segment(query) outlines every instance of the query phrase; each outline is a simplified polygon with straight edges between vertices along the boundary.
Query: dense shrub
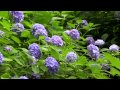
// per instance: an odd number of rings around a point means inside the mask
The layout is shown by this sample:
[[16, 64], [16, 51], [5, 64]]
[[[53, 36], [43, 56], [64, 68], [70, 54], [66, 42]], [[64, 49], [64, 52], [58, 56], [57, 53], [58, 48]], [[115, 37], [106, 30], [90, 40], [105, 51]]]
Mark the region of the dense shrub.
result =
[[1, 11], [0, 16], [0, 47], [0, 79], [105, 79], [114, 78], [114, 76], [120, 77], [120, 53], [119, 32], [120, 34], [119, 27], [119, 23], [117, 23], [119, 20], [119, 15], [117, 12], [107, 11], [51, 11]]

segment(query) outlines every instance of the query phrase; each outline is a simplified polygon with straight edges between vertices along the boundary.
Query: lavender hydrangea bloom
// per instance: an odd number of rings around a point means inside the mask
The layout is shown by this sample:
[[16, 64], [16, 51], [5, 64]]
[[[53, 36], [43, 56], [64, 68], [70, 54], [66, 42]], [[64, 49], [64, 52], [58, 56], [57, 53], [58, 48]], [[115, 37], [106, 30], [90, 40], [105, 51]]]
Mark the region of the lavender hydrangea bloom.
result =
[[28, 77], [24, 76], [20, 76], [19, 79], [28, 79]]
[[18, 34], [19, 34], [25, 29], [23, 25], [24, 24], [18, 23], [17, 23], [13, 25], [11, 29], [12, 29], [12, 31], [17, 33]]
[[120, 47], [118, 45], [114, 44], [110, 46], [109, 49], [109, 50], [114, 51], [118, 51]]
[[45, 28], [42, 24], [36, 23], [35, 23], [32, 28], [33, 29], [32, 34], [37, 38], [40, 36], [48, 36], [47, 30]]
[[91, 44], [87, 46], [88, 52], [88, 53], [91, 57], [96, 59], [97, 60], [100, 56], [99, 48], [96, 46], [92, 44]]
[[46, 58], [45, 63], [45, 65], [48, 69], [49, 73], [53, 74], [58, 72], [59, 68], [59, 64], [58, 63], [55, 59], [56, 58], [51, 57], [47, 57], [49, 58]]
[[22, 22], [24, 18], [24, 14], [23, 11], [10, 11], [11, 16], [12, 15], [15, 22], [18, 23]]
[[85, 20], [82, 20], [82, 25], [87, 26], [88, 24], [89, 23]]
[[38, 30], [33, 30], [32, 33], [37, 39], [39, 36], [47, 36], [48, 34], [46, 30], [44, 29], [36, 29]]
[[2, 53], [0, 51], [0, 64], [2, 64], [4, 57]]
[[31, 78], [34, 79], [40, 79], [40, 75], [36, 74], [33, 73]]
[[32, 26], [33, 31], [34, 30], [41, 29], [45, 29], [45, 28], [42, 24], [36, 23]]
[[74, 40], [76, 40], [80, 38], [80, 33], [77, 31], [79, 30], [73, 29], [71, 30], [70, 31], [69, 36]]
[[103, 40], [99, 39], [98, 38], [95, 42], [95, 45], [101, 46], [105, 44], [105, 42]]
[[95, 42], [93, 38], [94, 37], [88, 37], [86, 38], [87, 44], [95, 44]]
[[46, 37], [45, 40], [47, 43], [51, 43], [51, 38], [50, 37]]
[[4, 36], [4, 32], [0, 30], [0, 37], [3, 37]]
[[52, 44], [59, 46], [63, 46], [63, 41], [61, 37], [56, 35], [55, 35], [53, 36], [52, 36], [51, 40]]
[[30, 47], [28, 47], [30, 55], [34, 56], [37, 60], [38, 59], [41, 57], [41, 51], [39, 46], [37, 45], [39, 44], [34, 43], [30, 45], [28, 46]]
[[12, 51], [12, 48], [10, 46], [6, 46], [3, 48], [7, 51]]
[[75, 62], [77, 60], [77, 56], [76, 53], [72, 52], [69, 52], [66, 56], [66, 60], [68, 63], [73, 62]]

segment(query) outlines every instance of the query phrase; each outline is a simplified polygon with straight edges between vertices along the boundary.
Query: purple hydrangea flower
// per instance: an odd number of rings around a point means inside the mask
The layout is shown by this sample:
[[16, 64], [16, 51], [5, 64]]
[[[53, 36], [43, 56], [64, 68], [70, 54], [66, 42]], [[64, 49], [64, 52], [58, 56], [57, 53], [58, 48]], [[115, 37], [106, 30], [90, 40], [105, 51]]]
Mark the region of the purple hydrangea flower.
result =
[[32, 28], [34, 30], [41, 29], [45, 29], [45, 28], [42, 24], [36, 23], [35, 23]]
[[34, 79], [40, 79], [40, 75], [36, 74], [33, 73], [31, 78]]
[[95, 41], [95, 45], [101, 46], [105, 44], [105, 43], [102, 39], [98, 39]]
[[66, 60], [68, 63], [73, 62], [75, 62], [77, 60], [77, 56], [76, 53], [72, 52], [69, 52], [66, 56]]
[[6, 46], [3, 48], [7, 51], [12, 51], [12, 48], [10, 46]]
[[114, 51], [119, 51], [119, 47], [120, 48], [118, 45], [114, 44], [110, 46], [109, 49], [109, 50]]
[[94, 37], [88, 37], [86, 38], [87, 44], [95, 44], [95, 42], [93, 38]]
[[39, 36], [47, 36], [48, 34], [46, 30], [44, 29], [36, 29], [38, 30], [33, 30], [32, 33], [36, 38], [39, 38]]
[[41, 56], [41, 51], [39, 46], [37, 45], [39, 44], [34, 43], [30, 45], [28, 46], [30, 47], [28, 47], [30, 55], [36, 57], [34, 58], [39, 59]]
[[63, 41], [61, 37], [59, 36], [55, 35], [51, 37], [51, 40], [52, 44], [59, 46], [63, 46]]
[[13, 25], [11, 29], [12, 29], [12, 31], [17, 33], [18, 34], [19, 34], [25, 29], [23, 25], [24, 24], [18, 23], [17, 23]]
[[96, 46], [92, 44], [91, 44], [87, 46], [88, 52], [88, 53], [90, 56], [91, 57], [96, 59], [97, 60], [100, 56], [99, 48]]
[[58, 63], [55, 59], [56, 58], [51, 57], [47, 57], [49, 58], [46, 58], [45, 63], [45, 65], [48, 69], [49, 73], [53, 74], [58, 72], [59, 68], [59, 64]]
[[28, 79], [28, 77], [24, 76], [20, 76], [19, 79]]
[[2, 53], [0, 51], [0, 64], [2, 64], [4, 57]]
[[70, 30], [68, 30], [64, 31], [65, 34], [69, 35], [70, 34]]
[[51, 38], [50, 37], [46, 37], [45, 40], [47, 43], [51, 43]]
[[4, 32], [0, 30], [0, 37], [3, 37], [4, 36]]
[[35, 23], [32, 28], [33, 29], [32, 34], [37, 38], [40, 36], [48, 36], [47, 30], [45, 28], [42, 24], [36, 23]]
[[88, 24], [89, 23], [85, 20], [82, 20], [82, 25], [87, 26]]
[[23, 11], [10, 11], [10, 13], [13, 17], [14, 22], [18, 23], [22, 22], [24, 18], [24, 14]]
[[80, 38], [80, 34], [77, 29], [74, 29], [70, 30], [69, 36], [74, 40], [76, 40]]

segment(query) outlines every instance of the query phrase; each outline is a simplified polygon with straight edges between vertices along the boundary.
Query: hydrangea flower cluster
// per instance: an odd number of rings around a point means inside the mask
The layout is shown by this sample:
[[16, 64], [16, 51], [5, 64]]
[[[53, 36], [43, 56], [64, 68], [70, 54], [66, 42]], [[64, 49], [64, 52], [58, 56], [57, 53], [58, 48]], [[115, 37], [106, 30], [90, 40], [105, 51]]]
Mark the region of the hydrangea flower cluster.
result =
[[95, 41], [95, 45], [101, 46], [105, 44], [105, 43], [102, 39], [98, 39]]
[[59, 69], [59, 65], [57, 61], [56, 62], [55, 58], [51, 57], [47, 57], [45, 61], [45, 65], [48, 69], [49, 73], [53, 74], [57, 73]]
[[24, 15], [23, 11], [10, 11], [10, 13], [13, 17], [13, 19], [15, 23], [19, 23], [23, 21], [24, 17]]
[[110, 46], [109, 49], [111, 51], [118, 51], [120, 48], [118, 45], [114, 44]]
[[25, 29], [23, 25], [24, 24], [18, 23], [17, 23], [13, 25], [11, 29], [12, 31], [17, 33], [19, 36], [24, 29]]
[[85, 20], [82, 20], [82, 24], [83, 26], [87, 26], [88, 24], [89, 23]]
[[4, 57], [2, 53], [0, 51], [0, 63], [1, 65], [4, 59]]
[[19, 79], [28, 79], [28, 77], [24, 76], [20, 76]]
[[70, 36], [73, 40], [77, 40], [80, 39], [80, 34], [78, 30], [77, 29], [73, 29], [71, 30], [67, 30], [63, 32]]
[[63, 41], [61, 37], [56, 35], [55, 35], [51, 37], [51, 40], [52, 44], [56, 45], [57, 46], [63, 46]]
[[95, 42], [94, 40], [93, 37], [87, 37], [86, 40], [88, 45], [91, 44], [93, 44], [94, 46]]
[[88, 52], [88, 53], [90, 56], [91, 57], [96, 59], [97, 60], [100, 56], [99, 48], [96, 46], [92, 44], [91, 44], [87, 46]]
[[33, 28], [32, 34], [37, 38], [40, 36], [48, 36], [47, 30], [45, 28], [42, 24], [39, 24], [37, 23], [33, 25], [32, 30]]
[[40, 75], [36, 74], [33, 73], [31, 78], [34, 79], [40, 79]]
[[71, 62], [75, 62], [77, 60], [77, 56], [76, 53], [72, 52], [69, 52], [66, 56], [66, 62], [70, 63]]
[[7, 51], [12, 51], [12, 47], [8, 46], [6, 46], [3, 48]]
[[34, 43], [30, 45], [28, 46], [30, 47], [28, 47], [30, 55], [36, 57], [34, 58], [39, 59], [41, 56], [41, 51], [39, 46], [37, 45], [39, 44]]

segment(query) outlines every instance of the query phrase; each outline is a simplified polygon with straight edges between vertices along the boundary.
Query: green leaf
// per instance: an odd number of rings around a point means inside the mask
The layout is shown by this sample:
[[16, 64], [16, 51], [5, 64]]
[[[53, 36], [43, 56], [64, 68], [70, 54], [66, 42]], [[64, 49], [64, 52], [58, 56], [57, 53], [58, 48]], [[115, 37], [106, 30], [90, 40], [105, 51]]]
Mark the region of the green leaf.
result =
[[29, 37], [30, 36], [30, 32], [26, 30], [25, 30], [21, 33], [21, 37]]
[[110, 72], [113, 76], [118, 75], [120, 76], [120, 71], [119, 71], [116, 69], [112, 67], [110, 71]]
[[8, 11], [0, 11], [0, 17], [3, 17], [8, 19], [9, 16]]
[[15, 42], [19, 44], [20, 43], [21, 43], [20, 39], [14, 36], [11, 36], [11, 39], [15, 41]]
[[67, 21], [67, 25], [71, 27], [71, 28], [75, 28], [75, 24], [69, 23]]
[[73, 64], [78, 65], [85, 65], [85, 64], [87, 61], [86, 57], [84, 56], [80, 56], [76, 62]]
[[59, 60], [59, 54], [56, 48], [52, 46], [50, 46], [50, 53], [55, 59]]
[[0, 20], [0, 23], [3, 27], [4, 28], [8, 30], [9, 32], [11, 28], [11, 25], [9, 21], [5, 19], [4, 18], [1, 22]]
[[108, 53], [104, 53], [105, 57], [105, 59], [109, 60], [111, 63], [111, 65], [119, 69], [120, 69], [120, 60], [118, 58], [114, 57], [110, 54]]
[[12, 61], [14, 61], [12, 59], [8, 58], [4, 58], [4, 61], [9, 61], [7, 62]]
[[31, 28], [32, 24], [32, 23], [29, 22], [24, 20], [23, 22], [24, 26], [26, 26], [30, 28]]
[[78, 24], [82, 22], [82, 20], [78, 20], [76, 21]]
[[24, 66], [22, 62], [18, 59], [14, 59], [19, 65]]
[[10, 78], [10, 74], [8, 73], [3, 73], [5, 74], [1, 75], [1, 79], [9, 79]]
[[75, 76], [71, 76], [66, 79], [76, 79], [76, 77]]
[[102, 39], [105, 41], [108, 37], [108, 34], [106, 33], [102, 35], [101, 38]]
[[38, 72], [39, 74], [39, 67], [35, 65], [32, 66], [32, 71], [37, 74]]

